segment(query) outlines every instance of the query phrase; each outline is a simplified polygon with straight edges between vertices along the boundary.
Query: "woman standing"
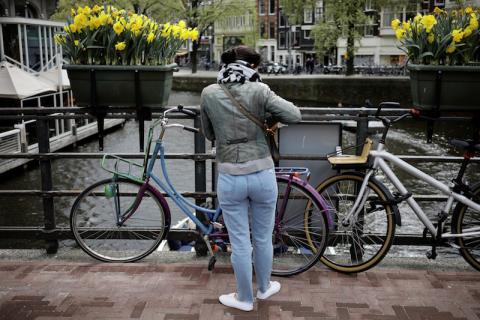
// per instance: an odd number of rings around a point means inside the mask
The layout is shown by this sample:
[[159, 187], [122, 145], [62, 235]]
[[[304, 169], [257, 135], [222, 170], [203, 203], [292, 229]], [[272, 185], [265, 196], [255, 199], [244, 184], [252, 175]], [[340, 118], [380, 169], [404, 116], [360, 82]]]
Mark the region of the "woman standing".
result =
[[295, 123], [301, 120], [300, 111], [295, 105], [279, 97], [264, 84], [256, 71], [261, 59], [260, 55], [251, 48], [244, 46], [238, 46], [223, 53], [221, 59], [224, 65], [218, 74], [217, 83], [206, 87], [201, 94], [201, 114], [203, 134], [210, 140], [216, 140], [216, 159], [219, 174], [217, 188], [218, 199], [228, 231], [232, 249], [231, 259], [236, 279], [237, 288], [236, 293], [221, 295], [218, 300], [224, 305], [246, 311], [252, 311], [254, 302], [252, 282], [252, 245], [250, 240], [249, 211], [251, 212], [251, 226], [253, 245], [253, 262], [255, 270], [257, 287], [256, 299], [265, 299], [280, 291], [280, 282], [270, 280], [273, 256], [272, 237], [275, 209], [278, 191], [273, 162], [265, 137], [264, 131], [240, 111], [239, 104], [262, 122], [268, 117], [284, 123]]

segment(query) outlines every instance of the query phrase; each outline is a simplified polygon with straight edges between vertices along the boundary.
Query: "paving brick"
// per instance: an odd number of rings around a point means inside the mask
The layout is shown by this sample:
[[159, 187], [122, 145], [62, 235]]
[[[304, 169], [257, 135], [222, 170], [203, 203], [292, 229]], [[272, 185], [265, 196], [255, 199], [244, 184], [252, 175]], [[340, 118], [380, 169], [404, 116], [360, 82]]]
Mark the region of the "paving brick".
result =
[[282, 292], [268, 300], [256, 303], [253, 311], [248, 313], [219, 305], [218, 295], [235, 291], [236, 286], [231, 265], [217, 266], [214, 272], [208, 272], [205, 265], [155, 264], [144, 263], [126, 264], [81, 263], [49, 259], [44, 261], [0, 261], [0, 320], [30, 319], [34, 320], [59, 319], [141, 319], [145, 320], [180, 319], [194, 319], [205, 320], [228, 319], [238, 320], [251, 319], [267, 320], [272, 319], [332, 319], [355, 320], [359, 319], [410, 320], [430, 319], [441, 320], [480, 319], [480, 275], [474, 272], [435, 272], [419, 270], [373, 269], [357, 275], [344, 275], [319, 267], [294, 277], [286, 278], [274, 278], [282, 283]]

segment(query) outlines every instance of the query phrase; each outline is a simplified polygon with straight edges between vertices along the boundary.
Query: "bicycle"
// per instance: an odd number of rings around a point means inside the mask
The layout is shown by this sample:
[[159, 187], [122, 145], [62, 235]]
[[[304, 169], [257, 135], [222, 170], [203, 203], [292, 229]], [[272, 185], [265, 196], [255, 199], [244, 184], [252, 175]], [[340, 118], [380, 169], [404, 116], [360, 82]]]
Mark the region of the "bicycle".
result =
[[[428, 258], [435, 259], [437, 255], [436, 248], [439, 244], [446, 244], [459, 249], [460, 253], [469, 264], [480, 271], [480, 182], [469, 186], [462, 180], [470, 159], [480, 150], [480, 143], [467, 140], [451, 140], [452, 145], [465, 150], [463, 162], [451, 188], [385, 150], [386, 139], [390, 127], [395, 123], [409, 116], [411, 112], [397, 117], [391, 120], [380, 115], [381, 107], [386, 106], [398, 107], [398, 103], [381, 103], [378, 108], [375, 117], [383, 122], [384, 130], [376, 150], [370, 150], [373, 142], [368, 138], [360, 156], [334, 155], [327, 158], [333, 168], [341, 170], [354, 170], [335, 175], [320, 183], [317, 190], [330, 206], [332, 219], [334, 224], [326, 251], [321, 261], [330, 268], [345, 273], [361, 272], [372, 268], [384, 258], [393, 242], [396, 225], [401, 226], [401, 219], [398, 204], [405, 201], [425, 227], [423, 235], [426, 239], [428, 232], [432, 238], [432, 250], [426, 253]], [[405, 187], [386, 162], [390, 162], [397, 168], [427, 183], [439, 191], [447, 195], [448, 199], [444, 208], [438, 215], [438, 222], [432, 222], [417, 203], [412, 194]], [[380, 169], [386, 178], [399, 192], [392, 195], [388, 188], [375, 177]], [[446, 221], [450, 214], [454, 201], [458, 201], [451, 217], [450, 232], [444, 232]]]
[[[213, 269], [216, 261], [212, 246], [218, 243], [228, 243], [228, 233], [221, 218], [221, 208], [209, 209], [190, 202], [177, 191], [169, 178], [165, 163], [163, 139], [167, 129], [180, 128], [198, 134], [198, 129], [175, 123], [169, 124], [167, 113], [175, 111], [194, 117], [196, 113], [179, 106], [165, 111], [162, 116], [151, 124], [148, 135], [147, 146], [142, 165], [107, 153], [102, 160], [102, 167], [113, 174], [112, 178], [99, 181], [88, 187], [78, 196], [72, 207], [70, 217], [70, 226], [76, 241], [82, 250], [94, 258], [107, 262], [132, 262], [143, 258], [152, 253], [167, 236], [170, 229], [171, 219], [169, 206], [161, 192], [150, 182], [152, 181], [194, 222], [198, 229], [198, 241], [204, 241], [211, 257], [208, 266], [209, 271]], [[277, 168], [276, 172], [279, 191], [274, 229], [272, 237], [274, 248], [273, 275], [288, 276], [300, 273], [312, 267], [320, 258], [326, 247], [328, 232], [328, 225], [325, 204], [310, 184], [299, 177], [310, 173], [307, 168]], [[159, 155], [163, 180], [153, 173], [154, 164]], [[151, 156], [149, 156], [153, 138], [154, 129], [160, 125], [160, 132]], [[203, 223], [191, 210], [203, 215]], [[307, 232], [309, 241], [305, 240]]]

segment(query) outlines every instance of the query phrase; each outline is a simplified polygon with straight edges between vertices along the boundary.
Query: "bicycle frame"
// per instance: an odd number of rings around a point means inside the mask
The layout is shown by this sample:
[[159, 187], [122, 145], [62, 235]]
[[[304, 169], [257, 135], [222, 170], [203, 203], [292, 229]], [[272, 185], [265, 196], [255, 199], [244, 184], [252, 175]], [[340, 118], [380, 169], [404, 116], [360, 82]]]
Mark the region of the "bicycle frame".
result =
[[[183, 212], [199, 227], [204, 234], [209, 235], [213, 230], [213, 225], [206, 226], [190, 211], [191, 209], [198, 210], [208, 215], [209, 220], [215, 222], [221, 214], [221, 208], [219, 207], [215, 210], [200, 207], [189, 201], [177, 191], [171, 182], [166, 168], [164, 148], [162, 140], [160, 139], [156, 141], [154, 150], [147, 167], [145, 184], [148, 184], [150, 178], [163, 190], [168, 194], [168, 195]], [[165, 183], [157, 176], [153, 172], [155, 162], [158, 155], [160, 155], [161, 170]]]
[[[370, 151], [369, 155], [374, 159], [373, 167], [367, 173], [359, 191], [359, 195], [356, 199], [352, 208], [345, 218], [347, 221], [354, 215], [358, 215], [366, 200], [369, 195], [364, 195], [368, 181], [377, 169], [381, 170], [403, 196], [409, 193], [406, 188], [398, 178], [387, 163], [387, 161], [392, 163], [405, 172], [427, 183], [448, 196], [447, 202], [442, 212], [450, 213], [454, 200], [458, 201], [475, 210], [480, 212], [480, 204], [476, 203], [459, 193], [453, 192], [451, 188], [404, 161], [400, 159], [396, 156], [384, 150], [385, 146], [383, 143], [379, 143], [376, 151]], [[438, 237], [437, 230], [433, 224], [416, 201], [412, 195], [406, 199], [407, 203], [419, 219], [431, 233], [434, 237]], [[480, 226], [474, 228], [466, 229], [464, 233], [460, 234], [445, 233], [441, 234], [442, 237], [449, 238], [461, 236], [467, 236], [480, 235]]]

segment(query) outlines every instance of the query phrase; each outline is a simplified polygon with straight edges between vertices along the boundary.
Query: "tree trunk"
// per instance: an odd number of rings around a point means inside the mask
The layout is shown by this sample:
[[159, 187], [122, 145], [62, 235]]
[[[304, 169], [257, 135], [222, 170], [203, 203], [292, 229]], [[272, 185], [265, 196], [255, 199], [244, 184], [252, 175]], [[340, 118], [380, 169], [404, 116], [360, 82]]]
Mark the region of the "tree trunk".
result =
[[198, 50], [199, 44], [198, 46], [198, 41], [193, 41], [192, 44], [192, 49], [190, 59], [191, 64], [192, 68], [192, 74], [196, 73], [197, 71], [197, 64]]
[[353, 75], [354, 73], [354, 40], [355, 42], [354, 35], [354, 24], [352, 23], [353, 24], [349, 24], [348, 31], [347, 44], [346, 71], [346, 75]]

